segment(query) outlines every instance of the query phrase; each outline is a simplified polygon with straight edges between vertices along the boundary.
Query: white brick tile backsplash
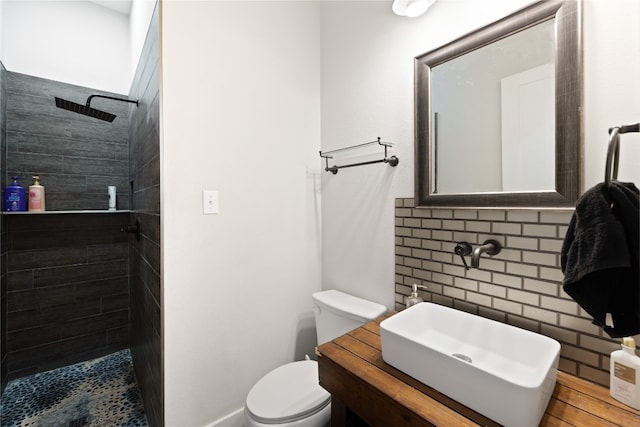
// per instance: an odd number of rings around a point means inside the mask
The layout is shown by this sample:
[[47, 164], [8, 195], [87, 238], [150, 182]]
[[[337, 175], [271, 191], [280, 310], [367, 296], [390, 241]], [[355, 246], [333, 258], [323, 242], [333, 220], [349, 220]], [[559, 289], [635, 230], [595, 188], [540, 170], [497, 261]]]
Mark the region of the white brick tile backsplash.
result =
[[553, 225], [526, 224], [523, 224], [523, 236], [547, 237], [552, 238], [557, 236], [557, 226]]
[[417, 228], [421, 227], [421, 220], [416, 218], [405, 218], [403, 222], [405, 227], [412, 227]]
[[551, 266], [556, 266], [557, 262], [557, 255], [552, 253], [548, 253], [527, 251], [522, 251], [522, 261], [526, 263], [533, 264]]
[[476, 232], [487, 233], [491, 231], [491, 223], [489, 222], [471, 221], [467, 221], [466, 224], [466, 230]]
[[[479, 269], [471, 269], [464, 271], [464, 267], [460, 266], [463, 272], [466, 272], [466, 277], [472, 279], [486, 282], [491, 281], [491, 272]], [[454, 262], [461, 262], [454, 258]], [[464, 274], [458, 274], [461, 276], [465, 275]]]
[[508, 221], [517, 223], [538, 222], [539, 218], [539, 213], [536, 211], [525, 211], [514, 210], [510, 211], [507, 211], [507, 219]]
[[437, 262], [429, 260], [423, 260], [422, 263], [422, 267], [423, 269], [435, 272], [442, 272], [445, 266], [445, 265], [439, 262]]
[[[397, 309], [403, 309], [410, 283], [422, 284], [430, 288], [421, 294], [425, 300], [475, 313], [494, 320], [506, 322], [553, 337], [562, 344], [561, 370], [607, 386], [609, 353], [618, 347], [617, 340], [612, 340], [598, 327], [592, 324], [592, 318], [572, 300], [562, 289], [563, 274], [559, 267], [559, 254], [573, 210], [512, 210], [434, 209], [414, 208], [414, 198], [396, 199], [395, 205], [396, 249], [396, 278], [395, 299]], [[457, 242], [466, 241], [476, 247], [487, 239], [496, 239], [504, 245], [502, 252], [495, 256], [482, 255], [479, 269], [465, 270], [460, 258], [452, 252]]]
[[540, 267], [540, 278], [546, 280], [550, 280], [560, 282], [562, 282], [564, 275], [559, 267], [555, 268], [544, 267]]
[[538, 267], [534, 265], [521, 264], [515, 263], [507, 263], [507, 267], [506, 272], [510, 274], [521, 276], [534, 277], [538, 277]]
[[507, 290], [504, 286], [501, 286], [488, 283], [480, 282], [479, 285], [479, 292], [493, 296], [501, 298], [506, 298]]
[[440, 284], [449, 285], [453, 285], [453, 277], [447, 274], [438, 273], [434, 272], [432, 275], [432, 281]]
[[435, 240], [450, 241], [448, 242], [453, 241], [453, 234], [451, 231], [439, 230], [432, 230], [432, 238]]
[[511, 313], [519, 315], [522, 315], [522, 304], [511, 301], [497, 298], [493, 298], [493, 308], [507, 313]]
[[442, 264], [442, 272], [448, 274], [452, 276], [456, 276], [463, 277], [465, 274], [465, 268], [462, 266], [455, 265], [449, 264]]
[[540, 222], [543, 223], [561, 224], [564, 225], [568, 224], [573, 214], [573, 209], [566, 211], [540, 211]]
[[535, 306], [539, 305], [540, 296], [537, 294], [523, 291], [515, 289], [507, 289], [507, 299], [519, 302], [530, 305], [535, 305]]
[[432, 217], [435, 218], [446, 218], [450, 219], [453, 218], [453, 212], [452, 210], [444, 209], [436, 209], [432, 210]]
[[450, 286], [445, 286], [444, 288], [443, 286], [443, 291], [444, 295], [445, 295], [452, 298], [464, 300], [465, 296], [465, 291], [461, 289]]
[[563, 240], [557, 239], [541, 239], [539, 240], [540, 250], [542, 251], [546, 251], [551, 252], [560, 253], [561, 247], [562, 249]]
[[523, 315], [531, 319], [535, 319], [545, 323], [553, 324], [557, 324], [558, 315], [556, 312], [535, 307], [525, 305], [522, 310], [524, 310]]
[[430, 239], [433, 232], [429, 229], [424, 229], [418, 228], [420, 229], [411, 229], [411, 235], [409, 235], [416, 238], [425, 239]]
[[578, 305], [573, 301], [545, 296], [543, 295], [541, 298], [541, 307], [559, 312], [573, 315], [577, 315], [578, 311]]
[[421, 219], [422, 228], [429, 229], [441, 229], [442, 227], [442, 221], [437, 219]]
[[396, 236], [411, 237], [412, 235], [412, 231], [410, 228], [402, 227], [396, 227], [395, 231], [396, 235]]
[[422, 241], [422, 248], [439, 251], [442, 251], [442, 246], [443, 242], [436, 240], [426, 239]]
[[464, 221], [456, 220], [443, 220], [442, 223], [442, 228], [446, 230], [465, 230], [465, 223]]
[[480, 268], [488, 271], [503, 272], [505, 271], [505, 262], [503, 261], [488, 258], [482, 258], [481, 256], [480, 263]]
[[412, 212], [412, 216], [416, 218], [430, 218], [432, 217], [431, 210], [425, 209], [413, 209]]
[[575, 345], [578, 343], [578, 338], [579, 334], [573, 331], [546, 324], [541, 324], [541, 330], [540, 332], [557, 340], [563, 342]]
[[577, 317], [564, 314], [559, 314], [559, 326], [580, 332], [587, 334], [594, 335], [598, 335], [600, 329], [592, 323], [591, 319]]
[[579, 376], [585, 379], [602, 385], [608, 388], [610, 379], [608, 371], [605, 371], [592, 368], [590, 366], [582, 364], [579, 368]]
[[478, 290], [478, 283], [479, 282], [468, 279], [460, 277], [454, 277], [454, 286], [458, 287], [462, 289], [473, 291], [477, 292]]
[[506, 236], [506, 242], [504, 246], [508, 248], [514, 248], [532, 250], [538, 250], [538, 239], [530, 237], [526, 237]]
[[466, 295], [467, 301], [468, 301], [477, 305], [479, 305], [489, 307], [491, 306], [492, 299], [490, 296], [470, 291], [467, 291]]
[[558, 283], [541, 281], [536, 279], [528, 278], [523, 278], [523, 288], [526, 290], [539, 293], [544, 294], [555, 296], [559, 296], [559, 287]]
[[563, 357], [585, 363], [595, 367], [599, 367], [599, 356], [597, 353], [588, 351], [587, 350], [569, 345], [564, 345], [566, 346], [562, 346], [561, 353]]
[[432, 253], [431, 257], [433, 261], [447, 263], [451, 264], [453, 261], [453, 254], [446, 252], [432, 251]]
[[478, 211], [474, 210], [456, 210], [454, 211], [454, 215], [453, 217], [457, 219], [465, 219], [474, 220], [478, 218]]
[[492, 229], [490, 230], [494, 233], [499, 234], [522, 235], [522, 225], [514, 223], [506, 223], [496, 222], [492, 224]]
[[580, 346], [587, 349], [603, 354], [609, 354], [613, 351], [621, 349], [621, 345], [617, 342], [610, 340], [603, 339], [586, 335], [582, 335], [580, 338]]
[[[506, 217], [506, 212], [503, 210], [495, 210], [497, 211], [489, 210], [482, 210], [478, 212], [478, 219], [482, 220], [493, 221], [505, 221]], [[455, 213], [460, 212], [459, 210]]]
[[493, 283], [496, 284], [505, 286], [513, 288], [522, 288], [522, 277], [495, 273], [493, 275]]

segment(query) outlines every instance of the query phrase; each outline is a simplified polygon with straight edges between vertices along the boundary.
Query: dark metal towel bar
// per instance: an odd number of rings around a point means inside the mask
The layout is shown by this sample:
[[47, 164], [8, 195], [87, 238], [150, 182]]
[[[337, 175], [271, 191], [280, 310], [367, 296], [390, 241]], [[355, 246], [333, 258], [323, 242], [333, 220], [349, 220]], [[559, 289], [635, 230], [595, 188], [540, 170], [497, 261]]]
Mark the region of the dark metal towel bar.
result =
[[605, 171], [605, 187], [608, 191], [613, 181], [617, 180], [619, 157], [619, 135], [625, 133], [640, 132], [640, 123], [636, 123], [636, 124], [613, 127], [609, 129], [610, 139], [608, 147]]
[[[319, 151], [320, 157], [325, 159], [325, 170], [335, 175], [339, 169], [358, 166], [379, 163], [387, 163], [394, 168], [399, 163], [399, 159], [395, 156], [387, 157], [387, 148], [392, 146], [394, 144], [387, 142], [382, 142], [379, 136], [376, 141], [368, 142], [325, 152]], [[384, 158], [379, 160], [374, 160], [338, 166], [336, 165], [329, 167], [329, 159], [333, 158], [332, 154], [339, 152], [371, 145], [373, 144], [377, 144], [384, 147]]]

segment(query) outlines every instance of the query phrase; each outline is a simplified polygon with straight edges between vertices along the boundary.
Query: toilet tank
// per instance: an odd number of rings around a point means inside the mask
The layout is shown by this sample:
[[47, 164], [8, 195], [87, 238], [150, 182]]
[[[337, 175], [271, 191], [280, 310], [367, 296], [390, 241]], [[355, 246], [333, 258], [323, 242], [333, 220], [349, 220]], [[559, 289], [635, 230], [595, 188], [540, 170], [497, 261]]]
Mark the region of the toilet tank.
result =
[[385, 306], [335, 290], [328, 290], [312, 294], [316, 322], [317, 338], [318, 344], [325, 343], [370, 321], [383, 314], [387, 311]]

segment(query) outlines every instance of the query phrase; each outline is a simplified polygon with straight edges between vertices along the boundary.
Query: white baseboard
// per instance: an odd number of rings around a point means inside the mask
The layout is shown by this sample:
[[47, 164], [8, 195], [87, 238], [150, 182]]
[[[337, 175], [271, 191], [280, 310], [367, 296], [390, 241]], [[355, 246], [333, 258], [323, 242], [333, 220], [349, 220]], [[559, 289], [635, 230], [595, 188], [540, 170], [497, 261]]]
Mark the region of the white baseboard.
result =
[[232, 412], [232, 413], [213, 422], [205, 427], [244, 427], [244, 408], [241, 408], [236, 411]]

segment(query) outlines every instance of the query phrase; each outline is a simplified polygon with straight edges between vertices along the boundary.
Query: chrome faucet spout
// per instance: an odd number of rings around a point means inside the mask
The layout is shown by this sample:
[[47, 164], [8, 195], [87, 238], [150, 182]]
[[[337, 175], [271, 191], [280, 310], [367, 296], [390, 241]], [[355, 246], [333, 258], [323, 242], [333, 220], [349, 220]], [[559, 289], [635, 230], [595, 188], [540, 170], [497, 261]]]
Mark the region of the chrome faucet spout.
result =
[[491, 256], [498, 254], [502, 248], [501, 244], [495, 240], [491, 239], [484, 242], [483, 245], [477, 247], [472, 251], [471, 258], [471, 268], [479, 268], [481, 254], [485, 253]]

